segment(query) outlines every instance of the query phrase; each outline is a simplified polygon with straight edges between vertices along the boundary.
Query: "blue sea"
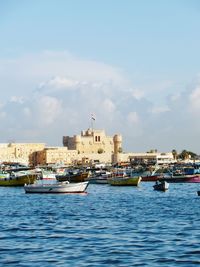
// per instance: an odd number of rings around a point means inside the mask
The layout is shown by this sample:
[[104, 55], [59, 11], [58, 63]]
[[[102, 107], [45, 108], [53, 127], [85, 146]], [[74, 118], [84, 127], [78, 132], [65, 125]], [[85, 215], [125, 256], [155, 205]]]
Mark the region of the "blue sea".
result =
[[153, 183], [141, 183], [139, 187], [116, 187], [108, 185], [98, 185], [90, 184], [87, 189], [87, 194], [46, 194], [25, 194], [23, 188], [17, 187], [0, 187], [0, 197], [1, 201], [0, 214], [0, 266], [74, 266], [90, 266], [94, 267], [107, 266], [171, 266], [183, 266], [187, 267], [200, 265], [200, 199], [197, 195], [197, 190], [200, 190], [200, 184], [170, 184], [168, 192], [158, 192], [153, 190]]

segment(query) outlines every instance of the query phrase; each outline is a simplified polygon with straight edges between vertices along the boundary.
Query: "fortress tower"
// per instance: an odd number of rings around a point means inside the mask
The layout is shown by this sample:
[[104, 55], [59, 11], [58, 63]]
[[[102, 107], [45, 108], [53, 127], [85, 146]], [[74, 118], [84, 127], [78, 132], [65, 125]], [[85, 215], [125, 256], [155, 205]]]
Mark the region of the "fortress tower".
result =
[[115, 134], [113, 138], [114, 148], [114, 152], [113, 159], [114, 163], [116, 163], [120, 161], [120, 155], [122, 147], [122, 136], [120, 134], [116, 134], [116, 136]]

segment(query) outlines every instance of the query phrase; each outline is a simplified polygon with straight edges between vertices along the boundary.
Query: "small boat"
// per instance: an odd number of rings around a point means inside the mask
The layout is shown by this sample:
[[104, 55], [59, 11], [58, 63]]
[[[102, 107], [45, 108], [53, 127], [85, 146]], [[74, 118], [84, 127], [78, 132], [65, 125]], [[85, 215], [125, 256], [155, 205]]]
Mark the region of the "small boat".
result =
[[165, 182], [167, 181], [163, 181], [159, 182], [161, 181], [156, 181], [155, 185], [153, 185], [154, 190], [161, 191], [165, 191], [169, 189], [169, 183]]
[[90, 183], [95, 184], [106, 184], [108, 183], [108, 179], [112, 177], [112, 173], [108, 171], [97, 171], [94, 175], [89, 177], [88, 179]]
[[81, 193], [85, 192], [86, 189], [89, 183], [90, 182], [72, 183], [67, 182], [69, 181], [65, 181], [63, 182], [59, 182], [52, 184], [35, 184], [29, 185], [31, 184], [25, 184], [24, 187], [25, 193]]
[[135, 176], [131, 177], [127, 176], [115, 176], [117, 177], [108, 178], [108, 182], [110, 185], [117, 186], [138, 186], [142, 179], [140, 176]]
[[163, 177], [159, 179], [162, 180], [163, 180], [169, 183], [200, 183], [200, 175], [183, 175], [175, 176], [177, 175], [173, 175], [170, 177], [163, 176]]
[[145, 182], [155, 182], [157, 180], [162, 178], [164, 176], [161, 174], [153, 174], [151, 175], [146, 175], [142, 176], [144, 175], [140, 176], [142, 177], [142, 181]]
[[56, 175], [56, 177], [57, 181], [61, 182], [63, 181], [67, 181], [74, 183], [84, 182], [88, 177], [89, 176], [89, 172], [87, 172], [79, 170], [67, 170], [64, 174], [60, 174]]

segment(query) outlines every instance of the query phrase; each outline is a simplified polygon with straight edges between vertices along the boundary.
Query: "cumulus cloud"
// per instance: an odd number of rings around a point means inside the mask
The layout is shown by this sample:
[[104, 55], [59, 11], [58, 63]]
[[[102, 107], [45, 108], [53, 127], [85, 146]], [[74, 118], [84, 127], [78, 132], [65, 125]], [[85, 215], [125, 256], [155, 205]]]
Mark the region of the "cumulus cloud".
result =
[[137, 124], [139, 121], [139, 117], [137, 113], [138, 112], [130, 112], [127, 117], [129, 123]]
[[132, 92], [132, 96], [138, 100], [139, 100], [145, 96], [145, 93], [140, 89], [133, 89]]
[[57, 76], [53, 78], [46, 82], [42, 82], [39, 86], [38, 88], [51, 88], [53, 90], [61, 90], [72, 89], [79, 85], [79, 82], [68, 78], [68, 79], [64, 77]]
[[158, 114], [170, 111], [170, 110], [168, 106], [154, 106], [151, 110], [152, 113], [154, 114]]
[[25, 102], [23, 101], [25, 101], [23, 96], [11, 96], [10, 101], [11, 102], [22, 104]]
[[45, 127], [49, 125], [50, 124], [55, 123], [57, 118], [59, 117], [62, 111], [62, 101], [57, 99], [58, 98], [47, 96], [42, 96], [41, 99], [40, 97], [36, 103], [36, 113], [38, 116], [38, 123], [39, 123]]
[[109, 113], [113, 113], [114, 112], [116, 107], [115, 106], [115, 105], [112, 100], [111, 100], [107, 98], [107, 99], [104, 100], [102, 104], [105, 111], [105, 112]]
[[[50, 145], [62, 145], [62, 136], [78, 134], [86, 128], [90, 127], [90, 114], [95, 112], [96, 118], [94, 126], [99, 129], [105, 129], [108, 135], [122, 133], [126, 151], [147, 151], [149, 147], [167, 151], [171, 149], [170, 144], [177, 149], [185, 143], [187, 148], [189, 129], [193, 128], [193, 142], [199, 139], [200, 127], [194, 123], [193, 114], [200, 114], [200, 90], [198, 86], [178, 93], [168, 94], [168, 97], [158, 98], [158, 87], [154, 96], [153, 89], [146, 86], [146, 90], [139, 88], [132, 84], [123, 71], [113, 66], [100, 62], [78, 58], [67, 52], [55, 52], [47, 51], [43, 53], [32, 55], [26, 55], [10, 60], [0, 60], [4, 67], [0, 69], [0, 75], [2, 90], [2, 99], [4, 99], [0, 106], [0, 120], [1, 138], [0, 142], [4, 142], [9, 139], [13, 139], [17, 142], [44, 142]], [[161, 85], [160, 91], [162, 92], [172, 83], [160, 81], [156, 83]]]
[[200, 115], [200, 86], [197, 87], [193, 90], [189, 96], [189, 100], [190, 108], [191, 112], [196, 113], [194, 114]]

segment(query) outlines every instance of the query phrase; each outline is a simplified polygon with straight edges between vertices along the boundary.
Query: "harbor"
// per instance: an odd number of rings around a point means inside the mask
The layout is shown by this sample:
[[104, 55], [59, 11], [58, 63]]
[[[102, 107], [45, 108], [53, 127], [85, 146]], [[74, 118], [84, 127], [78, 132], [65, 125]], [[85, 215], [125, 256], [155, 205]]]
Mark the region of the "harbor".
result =
[[199, 246], [200, 234], [200, 126], [198, 122], [200, 114], [200, 35], [198, 34], [200, 26], [200, 1], [195, 0], [153, 1], [144, 0], [110, 1], [77, 0], [73, 1], [35, 1], [1, 1], [0, 81], [1, 85], [0, 114], [0, 197], [1, 201], [0, 216], [0, 267], [193, 267], [200, 266], [200, 250]]

